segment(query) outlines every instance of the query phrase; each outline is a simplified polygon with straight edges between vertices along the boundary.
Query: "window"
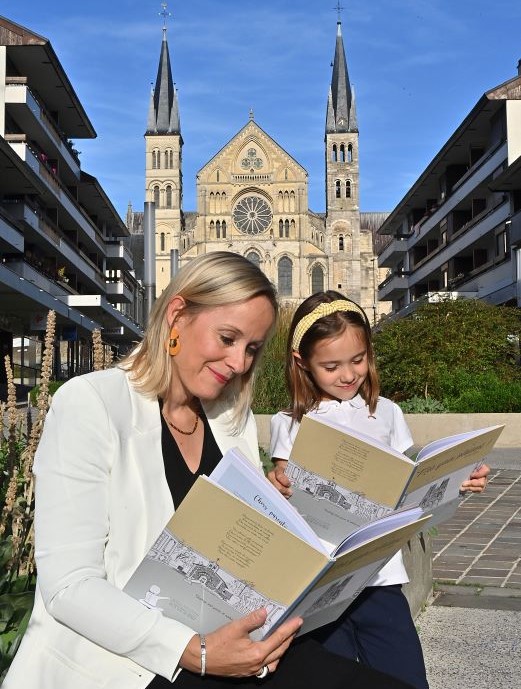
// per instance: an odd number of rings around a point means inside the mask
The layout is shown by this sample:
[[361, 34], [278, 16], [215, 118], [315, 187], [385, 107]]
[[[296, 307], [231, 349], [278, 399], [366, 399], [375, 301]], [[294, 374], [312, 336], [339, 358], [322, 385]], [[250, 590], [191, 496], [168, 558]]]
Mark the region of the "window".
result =
[[278, 291], [280, 296], [292, 296], [292, 263], [290, 259], [286, 257], [280, 259], [278, 266]]
[[289, 221], [287, 218], [284, 223], [284, 235], [287, 239], [289, 236]]
[[152, 168], [155, 169], [159, 169], [160, 167], [160, 151], [156, 149], [155, 148], [152, 152]]
[[338, 239], [338, 245], [339, 251], [344, 251], [344, 238], [341, 234]]
[[506, 256], [508, 249], [508, 243], [507, 234], [506, 230], [501, 230], [496, 236], [496, 257], [500, 258], [504, 258]]
[[156, 208], [158, 208], [160, 204], [160, 189], [159, 185], [157, 185], [153, 187], [153, 198]]
[[313, 294], [324, 290], [324, 271], [320, 265], [315, 265], [312, 270], [311, 280], [312, 284], [311, 286]]
[[163, 252], [164, 252], [166, 248], [165, 233], [163, 232], [161, 232], [160, 237], [160, 251]]
[[281, 218], [279, 221], [279, 238], [282, 238], [283, 236], [283, 221]]
[[351, 198], [351, 183], [348, 179], [345, 184], [345, 192], [346, 198]]
[[345, 148], [344, 144], [341, 144], [340, 147], [340, 162], [345, 162]]
[[336, 180], [335, 185], [335, 194], [336, 198], [340, 198], [341, 196], [341, 185], [340, 180]]
[[258, 267], [260, 267], [260, 259], [259, 255], [255, 252], [254, 251], [250, 251], [250, 252], [246, 254], [246, 258], [252, 263]]
[[220, 174], [219, 169], [216, 173], [216, 181], [219, 182], [220, 180]]
[[219, 239], [220, 239], [221, 235], [221, 224], [219, 220], [215, 222], [216, 232], [216, 238]]
[[337, 162], [337, 148], [336, 144], [333, 144], [331, 158], [332, 162]]
[[348, 144], [347, 151], [347, 162], [350, 163], [352, 162], [353, 158], [353, 149], [352, 144]]
[[223, 220], [221, 224], [221, 226], [222, 238], [226, 238], [226, 230], [227, 228], [226, 221]]
[[169, 184], [166, 188], [166, 207], [168, 208], [172, 208], [172, 188]]
[[165, 167], [167, 169], [172, 169], [173, 167], [173, 153], [172, 149], [168, 149], [166, 150], [165, 151], [164, 157]]

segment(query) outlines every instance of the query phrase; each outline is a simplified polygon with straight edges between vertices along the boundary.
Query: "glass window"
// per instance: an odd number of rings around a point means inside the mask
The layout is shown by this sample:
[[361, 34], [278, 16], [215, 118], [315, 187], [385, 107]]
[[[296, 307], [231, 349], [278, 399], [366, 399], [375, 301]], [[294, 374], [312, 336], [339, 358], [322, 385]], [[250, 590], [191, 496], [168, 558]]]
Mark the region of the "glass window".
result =
[[286, 257], [280, 259], [278, 266], [278, 291], [280, 296], [292, 296], [292, 263], [290, 259]]
[[259, 255], [255, 252], [254, 251], [250, 251], [250, 252], [246, 254], [246, 258], [252, 263], [256, 265], [258, 267], [260, 267], [260, 259]]
[[320, 265], [315, 265], [312, 270], [312, 273], [311, 277], [312, 281], [312, 292], [313, 294], [324, 290], [324, 271]]

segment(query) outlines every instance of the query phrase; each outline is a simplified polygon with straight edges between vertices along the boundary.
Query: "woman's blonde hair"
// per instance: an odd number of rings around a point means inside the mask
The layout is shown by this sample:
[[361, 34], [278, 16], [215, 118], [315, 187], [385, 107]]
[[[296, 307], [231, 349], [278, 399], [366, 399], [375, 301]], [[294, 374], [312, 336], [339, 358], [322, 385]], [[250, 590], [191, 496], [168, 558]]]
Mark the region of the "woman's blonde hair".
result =
[[341, 335], [347, 327], [353, 327], [359, 330], [364, 341], [367, 351], [368, 375], [358, 391], [367, 404], [370, 414], [374, 414], [380, 391], [379, 378], [376, 368], [370, 323], [360, 307], [340, 293], [332, 290], [314, 294], [301, 303], [294, 314], [288, 335], [286, 366], [286, 378], [291, 400], [290, 407], [286, 410], [296, 421], [300, 421], [304, 414], [316, 408], [322, 399], [322, 392], [318, 387], [309, 372], [299, 366], [293, 354], [293, 337], [296, 328], [303, 319], [321, 304], [334, 302], [341, 300], [350, 302], [360, 310], [340, 310], [316, 319], [305, 332], [298, 345], [298, 352], [305, 363], [311, 357], [315, 346], [319, 341]]
[[[274, 325], [278, 311], [277, 297], [274, 286], [255, 264], [236, 253], [217, 251], [194, 258], [182, 267], [154, 304], [143, 340], [120, 365], [129, 372], [134, 386], [149, 397], [166, 398], [173, 373], [172, 360], [164, 345], [169, 339], [170, 328], [166, 315], [169, 304], [176, 295], [182, 297], [187, 305], [182, 312], [191, 317], [208, 309], [240, 303], [259, 296], [265, 296], [272, 305], [274, 312]], [[255, 367], [261, 352], [258, 351], [248, 372], [234, 380], [224, 391], [232, 412], [231, 419], [234, 430], [238, 430], [246, 419], [251, 401]]]

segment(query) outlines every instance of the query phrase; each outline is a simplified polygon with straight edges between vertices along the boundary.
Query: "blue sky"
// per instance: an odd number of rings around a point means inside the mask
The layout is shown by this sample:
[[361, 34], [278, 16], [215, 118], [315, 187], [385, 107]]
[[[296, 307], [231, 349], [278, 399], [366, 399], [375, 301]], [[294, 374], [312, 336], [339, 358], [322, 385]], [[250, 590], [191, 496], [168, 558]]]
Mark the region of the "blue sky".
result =
[[[351, 83], [355, 86], [360, 137], [361, 210], [392, 210], [484, 91], [515, 76], [520, 52], [521, 3], [509, 0], [343, 0], [342, 26]], [[178, 85], [183, 139], [184, 210], [195, 210], [195, 173], [247, 122], [250, 107], [258, 124], [309, 171], [309, 208], [324, 212], [324, 124], [337, 21], [334, 0], [169, 0], [168, 37], [174, 80]], [[76, 141], [84, 169], [99, 179], [123, 218], [130, 200], [137, 211], [144, 207], [144, 136], [151, 83], [155, 82], [162, 34], [161, 3], [155, 0], [91, 0], [77, 3], [61, 0], [0, 0], [0, 14], [50, 39], [99, 136], [95, 141]]]

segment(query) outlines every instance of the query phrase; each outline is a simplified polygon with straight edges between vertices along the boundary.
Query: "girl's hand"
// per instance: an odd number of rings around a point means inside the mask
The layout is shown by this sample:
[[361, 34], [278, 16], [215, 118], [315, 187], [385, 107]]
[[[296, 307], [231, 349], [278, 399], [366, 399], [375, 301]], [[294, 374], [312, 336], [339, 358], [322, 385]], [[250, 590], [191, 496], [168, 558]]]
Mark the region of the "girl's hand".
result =
[[[232, 621], [206, 636], [206, 674], [226, 677], [248, 677], [256, 675], [266, 665], [270, 672], [274, 672], [281, 657], [285, 653], [304, 621], [300, 618], [293, 618], [282, 624], [276, 631], [263, 641], [252, 641], [249, 636], [250, 632], [261, 627], [265, 622], [267, 615], [266, 609], [261, 608], [238, 620]], [[201, 652], [199, 635], [195, 635], [190, 641], [181, 657], [179, 666], [200, 675], [201, 668]]]
[[479, 468], [470, 475], [469, 479], [463, 482], [460, 488], [460, 492], [464, 493], [466, 492], [481, 493], [485, 489], [488, 475], [490, 474], [490, 467], [483, 463]]
[[288, 498], [292, 495], [291, 483], [288, 477], [284, 472], [287, 464], [287, 460], [273, 459], [274, 469], [268, 472], [267, 477], [272, 484], [278, 489], [281, 494], [287, 498]]

